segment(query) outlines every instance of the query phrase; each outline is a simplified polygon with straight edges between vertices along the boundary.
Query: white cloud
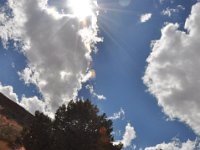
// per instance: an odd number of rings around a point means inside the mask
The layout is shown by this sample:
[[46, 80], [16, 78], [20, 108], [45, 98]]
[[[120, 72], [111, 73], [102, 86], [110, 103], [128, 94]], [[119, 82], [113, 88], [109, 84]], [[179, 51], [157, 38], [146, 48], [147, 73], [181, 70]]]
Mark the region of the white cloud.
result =
[[164, 112], [172, 119], [177, 118], [181, 121], [186, 123], [198, 134], [200, 134], [200, 109], [200, 79], [199, 72], [200, 60], [199, 62], [200, 53], [199, 49], [200, 45], [200, 3], [196, 3], [192, 8], [191, 15], [187, 19], [185, 24], [185, 28], [188, 32], [181, 31], [177, 28], [179, 28], [178, 24], [174, 24], [170, 23], [163, 28], [161, 32], [162, 33], [161, 38], [153, 43], [152, 51], [150, 55], [147, 60], [148, 64], [145, 74], [143, 78], [144, 82], [147, 86], [149, 91], [157, 98], [158, 104], [162, 107]]
[[87, 23], [81, 23], [78, 19], [70, 17], [70, 15], [57, 12], [55, 8], [47, 6], [48, 0], [8, 0], [7, 5], [2, 7], [7, 7], [11, 10], [12, 14], [6, 13], [6, 9], [1, 9], [0, 14], [0, 38], [6, 47], [8, 40], [12, 40], [21, 43], [16, 46], [19, 46], [26, 57], [28, 61], [27, 67], [19, 74], [26, 84], [30, 84], [31, 83], [36, 85], [44, 97], [45, 108], [53, 112], [57, 109], [60, 104], [65, 103], [67, 104], [69, 100], [74, 98], [77, 96], [77, 92], [81, 87], [83, 82], [84, 82], [90, 78], [85, 78], [89, 69], [92, 59], [90, 54], [94, 48], [94, 43], [101, 41], [101, 39], [97, 37], [98, 28], [96, 22], [97, 20], [95, 14], [88, 18]]
[[166, 16], [171, 17], [173, 13], [177, 13], [181, 11], [181, 10], [185, 10], [185, 8], [181, 5], [179, 5], [175, 8], [170, 8], [168, 7], [161, 12], [162, 15]]
[[41, 112], [46, 112], [45, 107], [45, 103], [42, 101], [38, 99], [39, 98], [35, 96], [33, 97], [28, 98], [23, 96], [22, 99], [19, 104], [25, 108], [27, 109], [25, 110], [27, 110], [33, 114], [34, 114], [36, 110], [40, 111]]
[[115, 120], [120, 119], [124, 119], [125, 117], [125, 111], [121, 108], [120, 107], [120, 111], [113, 114], [112, 116], [108, 117], [108, 119]]
[[12, 86], [5, 86], [1, 84], [1, 81], [0, 83], [0, 92], [6, 96], [10, 99], [17, 103], [18, 103], [18, 97], [16, 93], [14, 93], [13, 88]]
[[140, 17], [140, 22], [143, 23], [144, 23], [150, 20], [152, 16], [152, 14], [150, 13], [145, 13], [147, 14], [142, 14]]
[[172, 14], [178, 12], [178, 10], [176, 9], [171, 8], [167, 8], [163, 10], [161, 14], [166, 16], [171, 17]]
[[96, 73], [95, 70], [91, 69], [93, 70], [91, 70], [83, 76], [82, 75], [81, 81], [84, 83], [90, 79], [95, 78], [96, 77]]
[[94, 90], [94, 87], [92, 85], [88, 85], [87, 84], [86, 89], [88, 89], [90, 93], [93, 97], [95, 97], [100, 100], [104, 100], [107, 98], [103, 95], [101, 95], [97, 94]]
[[197, 141], [195, 141], [187, 140], [186, 142], [182, 143], [179, 141], [175, 140], [169, 143], [166, 143], [164, 142], [160, 144], [155, 145], [157, 146], [149, 147], [145, 148], [145, 150], [162, 150], [160, 149], [165, 150], [194, 150], [198, 148], [200, 148]]
[[123, 139], [120, 141], [122, 142], [124, 147], [127, 147], [131, 145], [132, 140], [136, 138], [136, 133], [134, 129], [134, 126], [133, 128], [129, 122], [126, 126], [124, 136], [123, 134]]
[[121, 142], [122, 143], [124, 148], [131, 146], [132, 140], [134, 140], [136, 137], [136, 133], [134, 127], [132, 127], [130, 123], [127, 123], [127, 124], [125, 128], [125, 132], [123, 136], [123, 139], [119, 141], [114, 142], [114, 144], [119, 144]]
[[133, 147], [133, 150], [136, 150], [137, 146], [135, 145], [131, 146]]
[[39, 111], [47, 113], [48, 115], [52, 115], [51, 112], [47, 112], [47, 110], [45, 110], [45, 103], [37, 98], [36, 96], [27, 98], [28, 97], [23, 96], [21, 100], [19, 99], [17, 95], [14, 91], [12, 86], [8, 85], [5, 85], [7, 86], [1, 84], [1, 81], [0, 83], [0, 93], [4, 94], [7, 97], [13, 101], [20, 105], [33, 114], [34, 114], [36, 110], [40, 110]]

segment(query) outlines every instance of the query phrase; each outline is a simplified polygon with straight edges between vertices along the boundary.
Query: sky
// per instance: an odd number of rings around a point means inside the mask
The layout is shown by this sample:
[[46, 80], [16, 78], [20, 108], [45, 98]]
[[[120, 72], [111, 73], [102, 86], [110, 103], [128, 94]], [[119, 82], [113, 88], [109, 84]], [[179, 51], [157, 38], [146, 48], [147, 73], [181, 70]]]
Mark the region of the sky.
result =
[[195, 0], [74, 0], [0, 0], [0, 91], [17, 103], [32, 113], [37, 109], [52, 117], [57, 108], [62, 104], [67, 104], [72, 99], [89, 99], [100, 108], [100, 113], [106, 113], [109, 119], [113, 120], [113, 135], [115, 139], [115, 143], [122, 142], [125, 150], [154, 150], [158, 149], [171, 150], [200, 150], [199, 138], [200, 132], [200, 99], [199, 55], [200, 25], [200, 2]]

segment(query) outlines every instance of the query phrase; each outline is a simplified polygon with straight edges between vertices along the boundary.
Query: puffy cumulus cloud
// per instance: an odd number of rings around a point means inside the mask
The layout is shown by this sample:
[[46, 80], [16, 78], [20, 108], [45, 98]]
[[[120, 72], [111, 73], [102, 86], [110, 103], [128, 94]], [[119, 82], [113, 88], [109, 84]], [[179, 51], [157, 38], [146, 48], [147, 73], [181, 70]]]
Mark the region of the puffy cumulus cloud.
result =
[[[42, 101], [38, 99], [39, 98], [35, 96], [33, 97], [28, 98], [23, 96], [22, 99], [19, 104], [29, 111], [30, 113], [34, 114], [36, 110], [40, 111], [41, 112], [46, 112], [47, 114], [47, 111], [45, 109], [45, 103]], [[49, 117], [50, 115], [51, 117], [51, 112], [48, 112]]]
[[145, 13], [147, 14], [142, 14], [140, 17], [140, 22], [143, 23], [144, 23], [150, 20], [152, 16], [152, 14], [150, 13]]
[[192, 150], [199, 149], [200, 147], [199, 148], [199, 143], [198, 141], [194, 141], [188, 140], [186, 142], [182, 143], [178, 140], [175, 140], [169, 143], [166, 143], [164, 142], [160, 144], [155, 145], [157, 146], [149, 147], [148, 147], [143, 150], [162, 150], [160, 149], [165, 150]]
[[94, 91], [94, 87], [91, 85], [86, 85], [86, 89], [88, 89], [91, 95], [96, 98], [100, 100], [104, 100], [107, 98], [103, 95], [98, 94]]
[[200, 3], [196, 3], [192, 8], [190, 16], [186, 19], [185, 28], [187, 32], [178, 30], [179, 25], [170, 23], [163, 28], [161, 32], [162, 34], [160, 39], [154, 42], [152, 47], [152, 51], [150, 55], [147, 60], [148, 66], [147, 66], [145, 74], [143, 78], [144, 82], [147, 86], [149, 91], [157, 98], [158, 104], [162, 107], [164, 112], [172, 119], [177, 118], [182, 121], [186, 123], [198, 134], [200, 134], [200, 109], [200, 78], [199, 73], [200, 59], [199, 61], [200, 53], [199, 49], [200, 45]]
[[133, 128], [129, 122], [126, 126], [124, 136], [123, 134], [123, 138], [121, 142], [122, 142], [124, 147], [127, 147], [131, 145], [132, 140], [136, 138], [136, 133], [134, 129], [134, 126]]
[[51, 116], [52, 116], [51, 112], [47, 112], [47, 110], [45, 110], [45, 103], [43, 101], [39, 100], [37, 96], [26, 98], [28, 97], [23, 96], [21, 100], [19, 99], [17, 95], [14, 91], [12, 86], [8, 85], [5, 85], [7, 86], [1, 84], [1, 81], [0, 84], [0, 93], [4, 94], [4, 95], [10, 99], [23, 107], [27, 110], [31, 112], [33, 115], [37, 109], [38, 110], [42, 112], [44, 112]]
[[[8, 0], [5, 6], [2, 6], [0, 13], [0, 38], [6, 48], [9, 40], [14, 41], [15, 45], [18, 46], [27, 58], [28, 62], [27, 66], [23, 71], [19, 73], [20, 77], [24, 80], [26, 84], [34, 84], [38, 87], [44, 98], [44, 102], [47, 107], [41, 107], [50, 111], [55, 112], [59, 105], [64, 103], [67, 104], [69, 100], [75, 98], [77, 95], [77, 91], [81, 88], [82, 84], [81, 83], [89, 79], [87, 73], [89, 69], [92, 59], [90, 55], [95, 47], [96, 42], [102, 41], [97, 36], [98, 28], [96, 24], [96, 13], [92, 14], [86, 19], [81, 21], [71, 14], [60, 13], [53, 7], [48, 6], [48, 0]], [[34, 98], [28, 100], [31, 104], [35, 105]], [[23, 106], [26, 106], [32, 110], [31, 106], [28, 106], [25, 101]], [[36, 102], [40, 103], [37, 99]]]
[[113, 120], [122, 119], [122, 121], [125, 117], [125, 113], [124, 109], [120, 108], [120, 111], [118, 112], [116, 112], [111, 116], [107, 118]]
[[125, 132], [123, 136], [123, 139], [119, 141], [114, 142], [114, 144], [117, 144], [122, 143], [124, 148], [131, 146], [132, 140], [134, 140], [136, 137], [136, 133], [134, 127], [130, 125], [132, 124], [128, 123], [127, 124], [125, 128]]
[[6, 96], [10, 99], [17, 103], [18, 103], [18, 97], [16, 93], [14, 93], [13, 88], [12, 86], [5, 86], [1, 84], [1, 81], [0, 83], [0, 92]]

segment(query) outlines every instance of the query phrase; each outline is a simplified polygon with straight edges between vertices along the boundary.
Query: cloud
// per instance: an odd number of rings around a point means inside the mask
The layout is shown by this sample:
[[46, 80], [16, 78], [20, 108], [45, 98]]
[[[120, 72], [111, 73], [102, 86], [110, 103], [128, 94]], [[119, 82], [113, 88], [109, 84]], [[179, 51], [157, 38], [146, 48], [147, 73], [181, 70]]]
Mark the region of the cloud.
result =
[[129, 122], [126, 126], [124, 136], [123, 134], [123, 139], [121, 141], [123, 144], [124, 148], [125, 148], [131, 145], [132, 140], [136, 138], [136, 133], [134, 129], [134, 126], [133, 128]]
[[81, 80], [82, 80], [83, 84], [84, 83], [90, 79], [95, 78], [96, 77], [96, 73], [95, 70], [89, 70], [88, 74], [87, 72], [86, 75], [83, 76]]
[[52, 1], [52, 0], [48, 2], [49, 4], [50, 5], [56, 7], [57, 10], [61, 11], [65, 11], [66, 8], [67, 10], [67, 4], [66, 0], [60, 0]]
[[17, 103], [18, 103], [18, 97], [16, 93], [14, 93], [13, 88], [12, 86], [5, 86], [1, 84], [1, 81], [0, 83], [0, 92], [6, 96], [10, 99]]
[[[36, 110], [38, 111], [47, 113], [47, 110], [45, 110], [45, 103], [42, 101], [38, 99], [39, 98], [35, 96], [33, 97], [28, 98], [24, 96], [23, 95], [21, 102], [20, 100], [19, 104], [31, 113], [34, 114]], [[48, 112], [48, 115], [51, 116], [51, 112]]]
[[108, 117], [108, 119], [115, 120], [120, 119], [124, 119], [125, 117], [125, 111], [121, 108], [120, 107], [120, 111], [113, 114], [112, 116]]
[[150, 20], [152, 16], [152, 14], [150, 13], [145, 13], [147, 14], [142, 14], [140, 17], [140, 22], [143, 23], [144, 23]]
[[167, 8], [163, 10], [161, 14], [165, 16], [172, 17], [170, 16], [174, 13], [177, 13], [178, 11], [178, 9], [168, 8]]
[[173, 13], [177, 13], [181, 11], [181, 10], [185, 10], [185, 8], [181, 5], [179, 5], [175, 8], [170, 8], [168, 7], [161, 12], [162, 15], [166, 16], [171, 17]]
[[134, 140], [136, 137], [136, 133], [134, 127], [132, 127], [130, 123], [127, 123], [126, 127], [125, 128], [125, 132], [123, 136], [123, 139], [119, 141], [114, 142], [114, 144], [117, 144], [122, 143], [124, 148], [131, 146], [132, 140]]
[[1, 84], [1, 81], [0, 84], [0, 92], [16, 103], [20, 105], [26, 109], [26, 110], [30, 111], [30, 113], [34, 114], [36, 110], [40, 110], [39, 111], [47, 113], [48, 115], [52, 115], [51, 112], [47, 112], [47, 110], [45, 110], [45, 103], [37, 98], [36, 96], [27, 98], [28, 97], [23, 96], [21, 100], [19, 99], [17, 95], [14, 91], [12, 86], [8, 85], [5, 85], [7, 86]]
[[152, 47], [152, 51], [150, 55], [147, 60], [148, 64], [143, 79], [148, 88], [149, 92], [153, 94], [156, 98], [158, 102], [158, 105], [162, 107], [164, 112], [172, 119], [178, 118], [179, 120], [184, 122], [190, 126], [197, 134], [200, 134], [200, 109], [199, 111], [200, 105], [200, 79], [199, 72], [200, 60], [199, 62], [200, 53], [199, 49], [200, 45], [200, 3], [197, 3], [192, 7], [191, 14], [187, 19], [185, 23], [185, 28], [187, 32], [179, 30], [179, 25], [170, 23], [165, 26], [161, 31], [161, 38], [153, 42]]
[[97, 94], [94, 90], [94, 87], [91, 85], [86, 85], [86, 89], [88, 89], [91, 95], [96, 98], [100, 100], [104, 100], [107, 98], [103, 95], [101, 95]]
[[191, 150], [198, 149], [200, 148], [199, 145], [198, 141], [194, 141], [188, 140], [186, 142], [182, 143], [178, 140], [175, 140], [169, 143], [166, 143], [164, 142], [160, 144], [155, 145], [157, 146], [149, 147], [148, 147], [143, 150], [162, 150], [160, 149], [165, 150]]
[[[73, 17], [69, 14], [60, 13], [53, 7], [48, 6], [48, 0], [8, 0], [6, 5], [0, 9], [0, 38], [6, 48], [8, 44], [9, 40], [13, 40], [16, 46], [20, 47], [20, 51], [27, 57], [27, 66], [23, 71], [18, 73], [21, 79], [25, 81], [26, 84], [32, 84], [36, 85], [43, 96], [44, 97], [45, 109], [53, 112], [63, 103], [67, 104], [70, 99], [76, 98], [77, 92], [81, 87], [83, 82], [84, 82], [90, 78], [87, 78], [87, 73], [90, 68], [90, 64], [92, 60], [91, 55], [92, 52], [95, 48], [95, 44], [102, 40], [97, 37], [98, 28], [96, 23], [97, 21], [95, 13], [87, 19], [84, 23], [79, 21], [77, 18]], [[67, 7], [64, 12], [67, 13]], [[32, 103], [33, 100], [27, 100]]]

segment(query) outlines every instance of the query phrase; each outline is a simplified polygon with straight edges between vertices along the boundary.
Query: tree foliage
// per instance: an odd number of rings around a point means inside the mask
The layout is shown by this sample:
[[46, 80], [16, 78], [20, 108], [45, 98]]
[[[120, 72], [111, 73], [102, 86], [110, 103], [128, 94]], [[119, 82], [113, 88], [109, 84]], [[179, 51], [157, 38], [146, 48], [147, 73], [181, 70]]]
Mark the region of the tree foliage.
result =
[[88, 100], [84, 101], [76, 101], [78, 102], [71, 101], [68, 106], [62, 105], [57, 111], [55, 115], [55, 119], [53, 121], [47, 116], [40, 112], [36, 112], [34, 121], [33, 122], [29, 129], [25, 129], [23, 133], [22, 140], [24, 145], [27, 150], [87, 150], [122, 150], [122, 144], [117, 145], [113, 145], [114, 138], [111, 133], [113, 129], [112, 128], [112, 121], [108, 120], [105, 113], [100, 115], [97, 106], [94, 105]]
[[51, 138], [53, 131], [52, 133], [53, 128], [51, 119], [47, 116], [42, 113], [41, 113], [38, 111], [36, 111], [35, 114], [35, 118], [32, 122], [29, 128], [24, 128], [23, 132], [22, 133], [22, 142], [26, 149], [27, 150], [51, 150], [51, 148], [52, 136]]

